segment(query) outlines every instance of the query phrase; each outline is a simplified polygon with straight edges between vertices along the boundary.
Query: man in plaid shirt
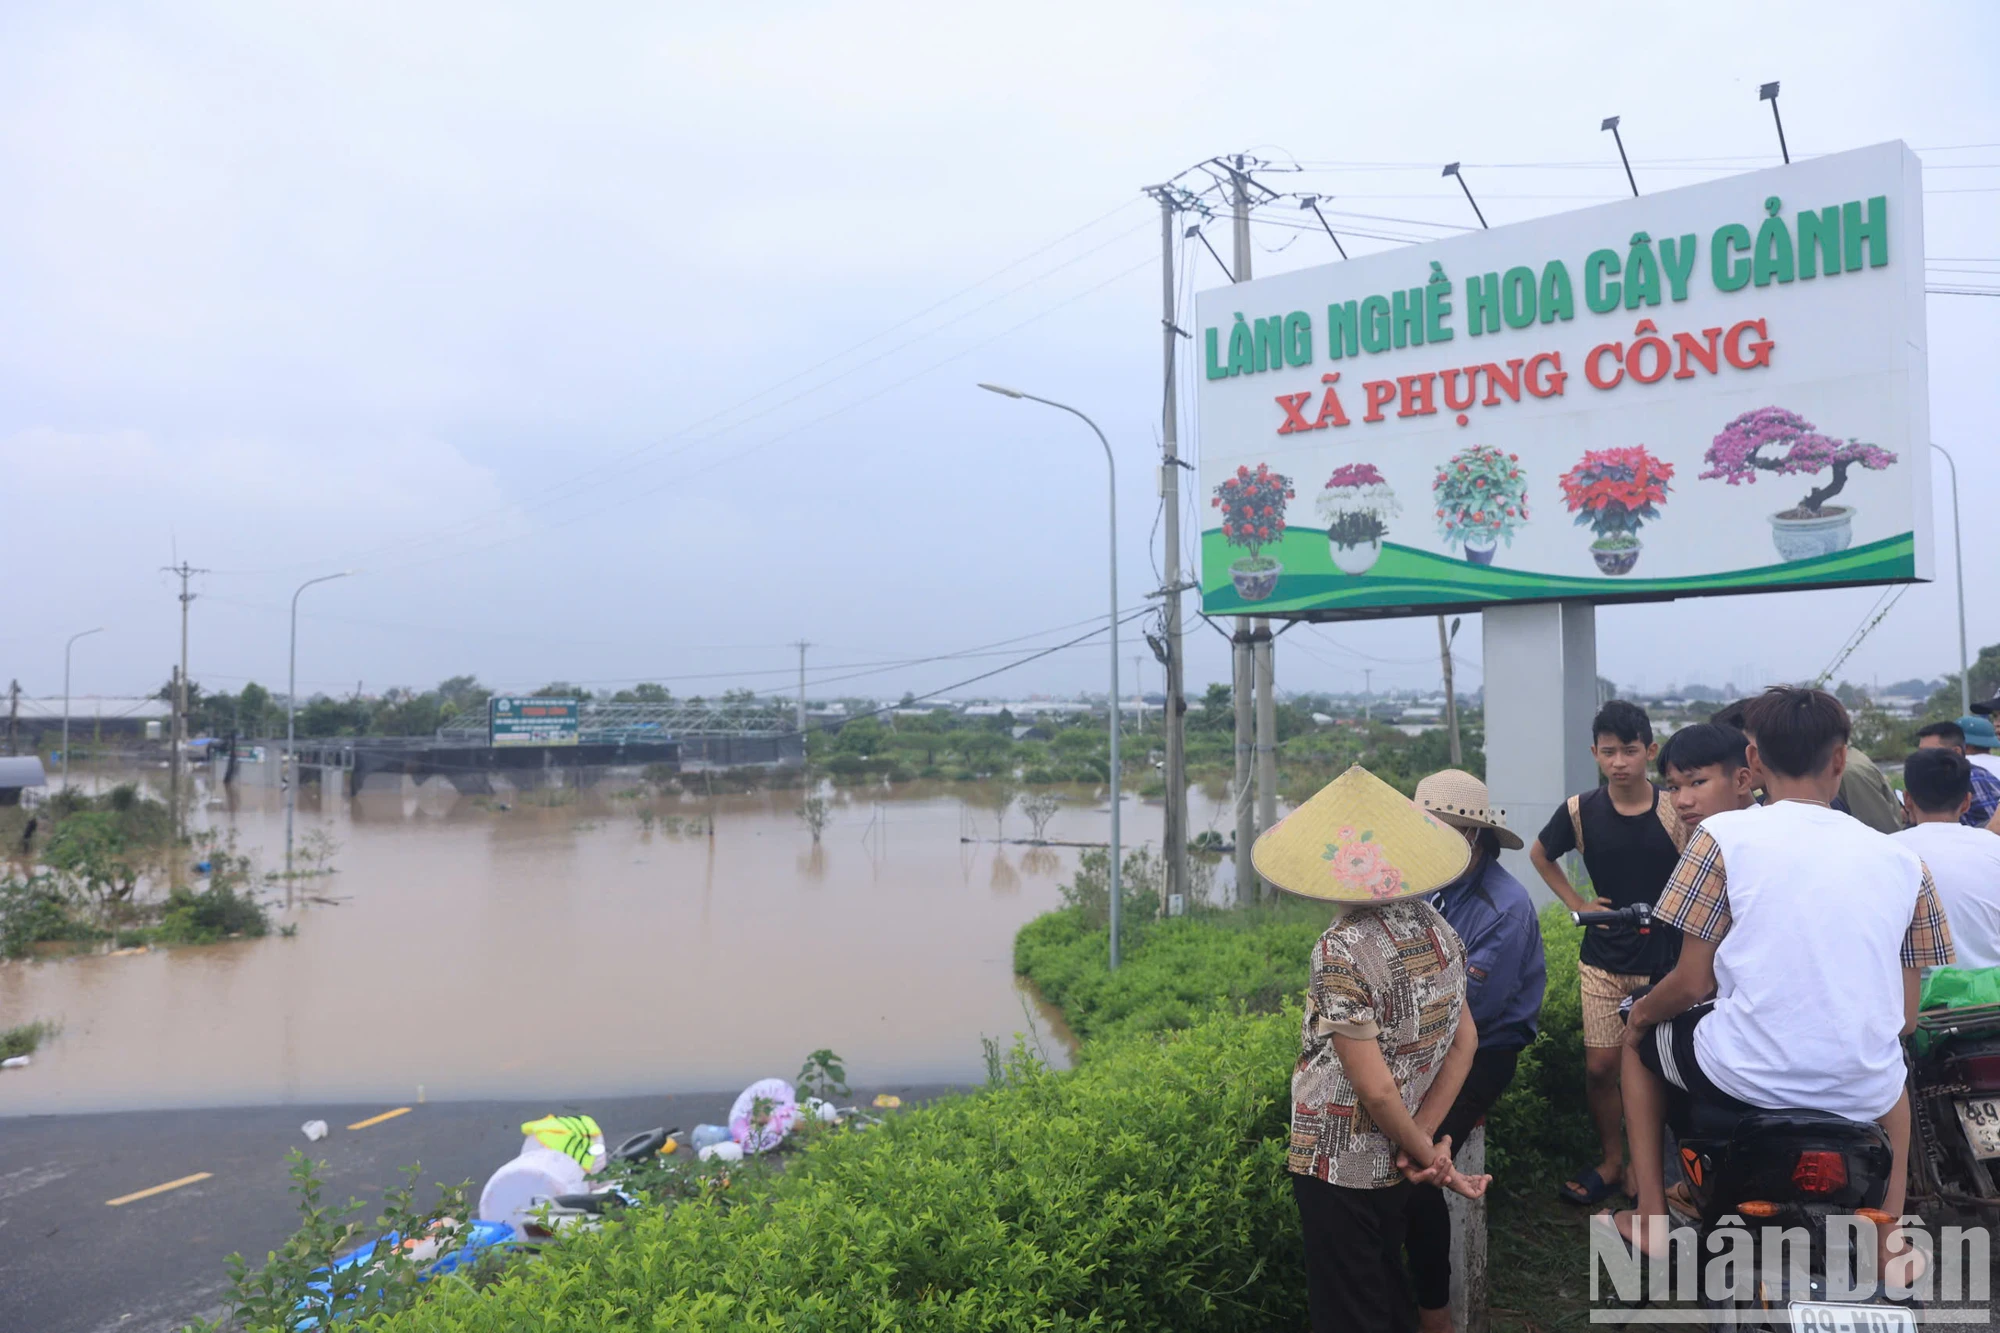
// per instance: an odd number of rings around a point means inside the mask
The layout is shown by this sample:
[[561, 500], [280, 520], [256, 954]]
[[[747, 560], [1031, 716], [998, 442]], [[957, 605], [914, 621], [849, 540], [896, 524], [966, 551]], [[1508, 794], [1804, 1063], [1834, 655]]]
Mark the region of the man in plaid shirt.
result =
[[1649, 1252], [1666, 1239], [1661, 1129], [1670, 1088], [1678, 1110], [1700, 1100], [1733, 1109], [1811, 1109], [1881, 1123], [1891, 1138], [1895, 1159], [1883, 1208], [1894, 1216], [1903, 1212], [1911, 1126], [1900, 1039], [1915, 1026], [1922, 968], [1953, 962], [1952, 940], [1929, 870], [1899, 839], [1885, 837], [1830, 806], [1840, 787], [1851, 724], [1844, 708], [1825, 691], [1775, 687], [1750, 703], [1746, 719], [1751, 763], [1765, 774], [1766, 805], [1709, 816], [1694, 834], [1657, 905], [1655, 920], [1682, 932], [1683, 948], [1675, 969], [1630, 1008], [1622, 1075], [1638, 1209], [1615, 1217], [1620, 1232]]

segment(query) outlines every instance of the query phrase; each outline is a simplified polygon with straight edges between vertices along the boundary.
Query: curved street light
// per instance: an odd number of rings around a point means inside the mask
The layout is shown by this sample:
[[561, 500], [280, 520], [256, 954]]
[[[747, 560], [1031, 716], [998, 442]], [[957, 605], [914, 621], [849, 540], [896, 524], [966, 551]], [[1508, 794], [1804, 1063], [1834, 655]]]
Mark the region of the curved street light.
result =
[[1122, 798], [1119, 748], [1120, 706], [1118, 663], [1118, 634], [1119, 612], [1116, 543], [1116, 484], [1115, 459], [1105, 435], [1092, 419], [1074, 407], [1015, 389], [981, 382], [979, 388], [1010, 398], [1037, 402], [1072, 414], [1089, 426], [1099, 439], [1106, 455], [1109, 483], [1109, 564], [1110, 598], [1108, 623], [1110, 671], [1109, 676], [1109, 780], [1111, 789], [1109, 875], [1109, 969], [1117, 969], [1120, 958], [1121, 873], [1120, 804]]
[[296, 589], [291, 600], [290, 637], [287, 701], [287, 741], [285, 753], [285, 856], [288, 902], [292, 894], [293, 832], [298, 776], [295, 762], [296, 652], [298, 605], [299, 597], [310, 586], [354, 575], [358, 570], [346, 570], [307, 580]]
[[69, 726], [70, 716], [71, 650], [78, 639], [102, 632], [104, 627], [95, 627], [70, 636], [65, 645], [64, 696], [62, 735], [62, 786], [66, 790], [69, 783], [70, 746]]
[[1951, 474], [1951, 489], [1953, 513], [1957, 603], [1960, 653], [1961, 717], [1970, 713], [1970, 684], [1967, 642], [1962, 547], [1956, 466], [1950, 452], [1933, 441], [1930, 446], [1946, 458]]

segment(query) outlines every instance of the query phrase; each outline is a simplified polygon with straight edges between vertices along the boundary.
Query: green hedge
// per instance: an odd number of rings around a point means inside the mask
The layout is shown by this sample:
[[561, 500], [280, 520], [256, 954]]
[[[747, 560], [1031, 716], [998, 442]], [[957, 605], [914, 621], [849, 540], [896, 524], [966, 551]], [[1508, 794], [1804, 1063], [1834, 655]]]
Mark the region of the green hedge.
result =
[[444, 1284], [436, 1299], [368, 1325], [413, 1333], [580, 1333], [584, 1330], [1056, 1330], [1089, 1328], [1239, 1330], [1298, 1328], [1304, 1320], [1302, 1268], [1284, 1163], [1286, 1083], [1295, 1054], [1297, 1016], [1209, 1016], [1177, 1033], [1106, 1039], [1079, 1069], [1061, 1075], [1019, 1068], [1002, 1088], [925, 1107], [865, 1133], [830, 1136], [803, 1154], [747, 1204], [688, 1203], [552, 1249], [537, 1263], [511, 1265], [499, 1283], [480, 1291]]
[[[1126, 929], [1119, 972], [1106, 971], [1107, 938], [1074, 909], [1049, 913], [1029, 923], [1016, 937], [1015, 968], [1058, 1007], [1079, 1039], [1183, 1028], [1216, 1009], [1259, 1015], [1300, 1004], [1312, 945], [1327, 923], [1327, 909], [1289, 900], [1272, 906], [1201, 914], [1145, 923]], [[1523, 1055], [1513, 1084], [1489, 1116], [1488, 1159], [1499, 1176], [1517, 1182], [1551, 1183], [1574, 1172], [1595, 1145], [1583, 1100], [1583, 1058], [1576, 955], [1582, 932], [1553, 904], [1540, 916], [1549, 978], [1538, 1039]]]

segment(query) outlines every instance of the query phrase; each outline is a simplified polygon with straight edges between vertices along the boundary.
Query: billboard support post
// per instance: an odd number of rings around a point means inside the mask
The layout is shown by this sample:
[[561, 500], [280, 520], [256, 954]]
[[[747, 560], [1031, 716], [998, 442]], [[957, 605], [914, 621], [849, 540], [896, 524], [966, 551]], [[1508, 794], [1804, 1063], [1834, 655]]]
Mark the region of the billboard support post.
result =
[[1932, 442], [1930, 446], [1946, 458], [1950, 470], [1955, 560], [1955, 586], [1957, 602], [1960, 660], [1960, 673], [1961, 715], [1971, 714], [1970, 682], [1965, 609], [1965, 593], [1963, 575], [1962, 540], [1955, 459], [1944, 447]]
[[[1492, 802], [1506, 811], [1515, 827], [1533, 828], [1570, 794], [1596, 786], [1589, 731], [1597, 703], [1594, 605], [1582, 599], [1487, 608], [1483, 612], [1483, 665], [1488, 785]], [[1517, 876], [1531, 874], [1524, 852], [1506, 852], [1502, 857]]]

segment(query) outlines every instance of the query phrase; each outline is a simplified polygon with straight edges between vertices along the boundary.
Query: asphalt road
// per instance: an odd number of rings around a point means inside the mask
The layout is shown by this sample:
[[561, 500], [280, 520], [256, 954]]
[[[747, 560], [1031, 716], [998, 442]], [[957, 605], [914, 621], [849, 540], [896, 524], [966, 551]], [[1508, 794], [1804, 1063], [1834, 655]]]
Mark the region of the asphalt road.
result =
[[[228, 1288], [222, 1260], [232, 1251], [259, 1260], [297, 1227], [297, 1201], [290, 1195], [285, 1153], [295, 1147], [326, 1163], [324, 1202], [361, 1198], [372, 1221], [384, 1189], [400, 1184], [399, 1167], [419, 1161], [425, 1184], [471, 1179], [473, 1199], [489, 1174], [519, 1150], [521, 1123], [548, 1113], [588, 1113], [597, 1119], [611, 1145], [642, 1129], [723, 1122], [735, 1093], [595, 1099], [567, 1104], [547, 1101], [429, 1103], [378, 1120], [392, 1105], [158, 1111], [0, 1119], [0, 1331], [7, 1333], [172, 1333], [194, 1318], [219, 1315]], [[855, 1089], [858, 1103], [890, 1091], [910, 1104], [948, 1090], [936, 1086]], [[300, 1130], [307, 1119], [325, 1119], [332, 1132], [314, 1144]]]

